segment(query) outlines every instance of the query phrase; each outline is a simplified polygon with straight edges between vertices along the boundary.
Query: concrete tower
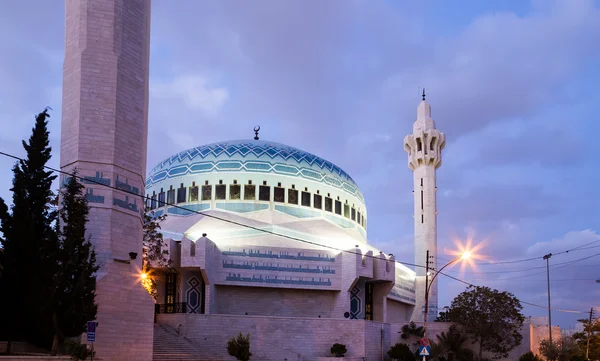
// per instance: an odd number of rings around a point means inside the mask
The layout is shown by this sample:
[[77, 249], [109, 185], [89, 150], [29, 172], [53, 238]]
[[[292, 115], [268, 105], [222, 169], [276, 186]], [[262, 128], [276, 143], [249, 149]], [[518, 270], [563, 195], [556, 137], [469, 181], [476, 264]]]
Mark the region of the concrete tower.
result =
[[[404, 142], [405, 151], [408, 152], [408, 166], [413, 171], [414, 181], [414, 213], [415, 265], [426, 265], [427, 251], [429, 251], [429, 267], [433, 270], [437, 269], [437, 236], [436, 177], [436, 171], [442, 164], [442, 151], [445, 145], [445, 135], [436, 129], [434, 121], [431, 117], [431, 106], [425, 99], [425, 91], [423, 90], [422, 100], [417, 109], [417, 118], [413, 125], [413, 133], [405, 137]], [[426, 270], [421, 267], [416, 267], [416, 303], [412, 318], [413, 321], [423, 321], [425, 298]], [[436, 279], [432, 285], [429, 294], [429, 306], [428, 319], [432, 320], [437, 314], [437, 308], [438, 292]]]
[[89, 215], [88, 232], [97, 253], [97, 260], [101, 266], [97, 276], [98, 325], [95, 348], [98, 357], [107, 360], [152, 360], [153, 303], [151, 298], [140, 284], [140, 276], [142, 249], [142, 225], [141, 214], [143, 210], [144, 178], [146, 171], [150, 20], [150, 0], [66, 0], [66, 24], [61, 144], [61, 169], [68, 172], [76, 168], [82, 178], [91, 210]]

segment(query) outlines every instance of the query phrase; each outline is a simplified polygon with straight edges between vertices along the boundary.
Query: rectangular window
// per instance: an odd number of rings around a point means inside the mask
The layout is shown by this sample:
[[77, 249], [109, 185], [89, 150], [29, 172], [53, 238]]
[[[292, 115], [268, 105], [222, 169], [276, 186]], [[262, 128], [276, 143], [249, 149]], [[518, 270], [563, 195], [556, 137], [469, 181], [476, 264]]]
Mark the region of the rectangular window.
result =
[[281, 202], [281, 203], [285, 202], [285, 189], [281, 187], [274, 187], [274, 202]]
[[361, 213], [357, 211], [357, 223], [362, 224]]
[[203, 186], [202, 187], [202, 195], [201, 200], [204, 201], [210, 201], [212, 198], [212, 186], [210, 185], [205, 185]]
[[195, 186], [190, 188], [190, 202], [197, 202], [199, 198], [199, 187], [197, 186]]
[[161, 190], [158, 197], [158, 207], [164, 207], [165, 205], [165, 199], [166, 193]]
[[322, 196], [317, 194], [314, 194], [313, 199], [313, 207], [318, 209], [322, 209]]
[[350, 218], [350, 208], [348, 204], [344, 204], [344, 217], [349, 218]]
[[416, 139], [417, 147], [417, 151], [420, 151], [418, 152], [422, 151], [422, 140], [419, 138]]
[[173, 189], [171, 189], [167, 191], [167, 202], [170, 206], [171, 205], [175, 203], [175, 190]]
[[226, 185], [222, 184], [218, 184], [220, 185], [215, 185], [215, 199], [218, 200], [225, 200], [226, 198]]
[[262, 201], [270, 201], [270, 186], [261, 185], [260, 187], [259, 185], [259, 200]]
[[256, 186], [254, 185], [249, 184], [244, 186], [244, 200], [255, 200], [256, 198]]
[[432, 151], [434, 150], [434, 146], [436, 141], [436, 137], [432, 137], [430, 144], [430, 150]]
[[355, 221], [356, 219], [356, 212], [355, 208], [352, 208], [351, 211], [351, 217], [352, 221]]
[[304, 190], [301, 194], [301, 205], [304, 206], [310, 207], [310, 193], [308, 192], [304, 192]]
[[153, 210], [157, 208], [157, 198], [156, 194], [153, 194], [151, 198], [151, 203], [150, 207], [152, 211]]
[[186, 197], [187, 189], [184, 187], [180, 187], [177, 191], [177, 203], [182, 203], [186, 202]]
[[241, 198], [241, 186], [237, 184], [233, 184], [229, 186], [230, 192], [230, 199], [233, 200], [240, 200]]
[[424, 223], [424, 215], [422, 215], [421, 218], [421, 223]]
[[291, 204], [298, 204], [298, 191], [294, 189], [288, 189], [288, 203]]
[[342, 213], [342, 206], [341, 201], [337, 200], [335, 202], [335, 213], [339, 215], [343, 214]]
[[423, 201], [424, 197], [423, 194], [423, 190], [421, 190], [421, 210], [423, 210]]
[[329, 212], [332, 212], [333, 204], [333, 199], [329, 197], [325, 197], [325, 210]]

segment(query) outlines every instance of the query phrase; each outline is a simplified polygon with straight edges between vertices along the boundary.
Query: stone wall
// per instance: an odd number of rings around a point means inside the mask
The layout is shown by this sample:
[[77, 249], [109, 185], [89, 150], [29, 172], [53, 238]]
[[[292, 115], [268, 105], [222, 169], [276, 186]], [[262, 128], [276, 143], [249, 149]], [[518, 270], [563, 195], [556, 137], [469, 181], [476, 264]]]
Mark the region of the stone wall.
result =
[[[299, 360], [308, 361], [330, 356], [329, 349], [335, 343], [345, 344], [348, 350], [347, 357], [364, 357], [368, 360], [381, 360], [393, 344], [406, 341], [401, 339], [401, 329], [404, 323], [385, 323], [361, 320], [250, 316], [225, 315], [171, 314], [158, 316], [158, 323], [176, 329], [180, 326], [181, 334], [193, 343], [203, 357], [214, 359], [220, 358], [227, 359], [225, 346], [229, 337], [242, 333], [250, 333], [251, 351], [258, 360]], [[526, 324], [523, 329], [523, 343], [505, 359], [513, 361], [530, 350], [530, 325]], [[450, 323], [428, 323], [428, 337], [432, 340], [437, 340], [436, 336], [448, 330]], [[478, 344], [469, 344], [474, 352], [478, 353]]]
[[405, 304], [406, 303], [397, 302], [393, 300], [388, 298], [387, 303], [387, 317], [386, 321], [389, 323], [403, 323], [409, 320], [412, 314], [413, 306]]
[[386, 351], [387, 339], [381, 340], [381, 328], [387, 329], [387, 325], [375, 322], [360, 320], [247, 316], [216, 315], [172, 314], [172, 315], [158, 315], [158, 322], [176, 329], [180, 324], [182, 334], [194, 343], [200, 352], [204, 352], [201, 356], [208, 358], [227, 358], [227, 353], [225, 348], [228, 338], [241, 333], [250, 333], [251, 351], [256, 359], [271, 360], [280, 360], [286, 358], [290, 360], [313, 360], [318, 357], [331, 356], [330, 347], [335, 343], [345, 344], [348, 350], [347, 357], [361, 357], [368, 356], [368, 359], [380, 359], [382, 344]]
[[340, 292], [332, 291], [266, 288], [258, 287], [242, 287], [217, 285], [215, 288], [216, 296], [219, 301], [216, 305], [216, 313], [220, 314], [241, 315], [277, 316], [288, 317], [332, 318], [331, 311], [333, 308], [336, 296]]
[[[549, 338], [548, 325], [531, 325], [530, 342], [532, 346], [532, 352], [540, 357], [539, 346], [541, 341]], [[552, 326], [552, 332], [553, 340], [555, 341], [561, 337], [561, 328], [558, 326]]]

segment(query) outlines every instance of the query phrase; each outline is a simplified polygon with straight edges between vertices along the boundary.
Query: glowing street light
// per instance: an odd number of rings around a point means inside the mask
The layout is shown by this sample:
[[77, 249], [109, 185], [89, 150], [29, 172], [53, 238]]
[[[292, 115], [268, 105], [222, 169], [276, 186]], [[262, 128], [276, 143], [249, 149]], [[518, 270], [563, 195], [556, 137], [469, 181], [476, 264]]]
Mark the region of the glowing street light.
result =
[[[424, 320], [424, 337], [426, 336], [428, 316], [429, 300], [429, 293], [435, 279], [445, 268], [458, 261], [461, 261], [471, 263], [471, 258], [476, 258], [478, 257], [474, 254], [477, 247], [472, 250], [466, 249], [462, 249], [462, 251], [457, 257], [446, 264], [437, 271], [435, 273], [429, 282], [430, 271], [427, 271], [426, 274], [425, 305]], [[464, 248], [461, 245], [460, 248]], [[429, 254], [429, 251], [426, 252]], [[427, 266], [428, 267], [429, 262]]]

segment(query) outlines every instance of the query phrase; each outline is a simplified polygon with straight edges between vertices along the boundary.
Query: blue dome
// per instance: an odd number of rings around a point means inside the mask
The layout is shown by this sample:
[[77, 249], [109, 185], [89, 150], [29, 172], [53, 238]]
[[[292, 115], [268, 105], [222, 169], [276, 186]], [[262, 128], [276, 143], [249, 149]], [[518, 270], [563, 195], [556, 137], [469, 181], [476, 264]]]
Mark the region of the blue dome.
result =
[[350, 176], [344, 170], [332, 163], [317, 156], [299, 149], [278, 143], [258, 140], [234, 140], [204, 145], [183, 151], [166, 159], [153, 168], [147, 178], [146, 185], [147, 187], [166, 179], [195, 174], [218, 172], [239, 172], [270, 173], [298, 177], [327, 184], [343, 190], [357, 197], [364, 202], [364, 198], [358, 186]]

